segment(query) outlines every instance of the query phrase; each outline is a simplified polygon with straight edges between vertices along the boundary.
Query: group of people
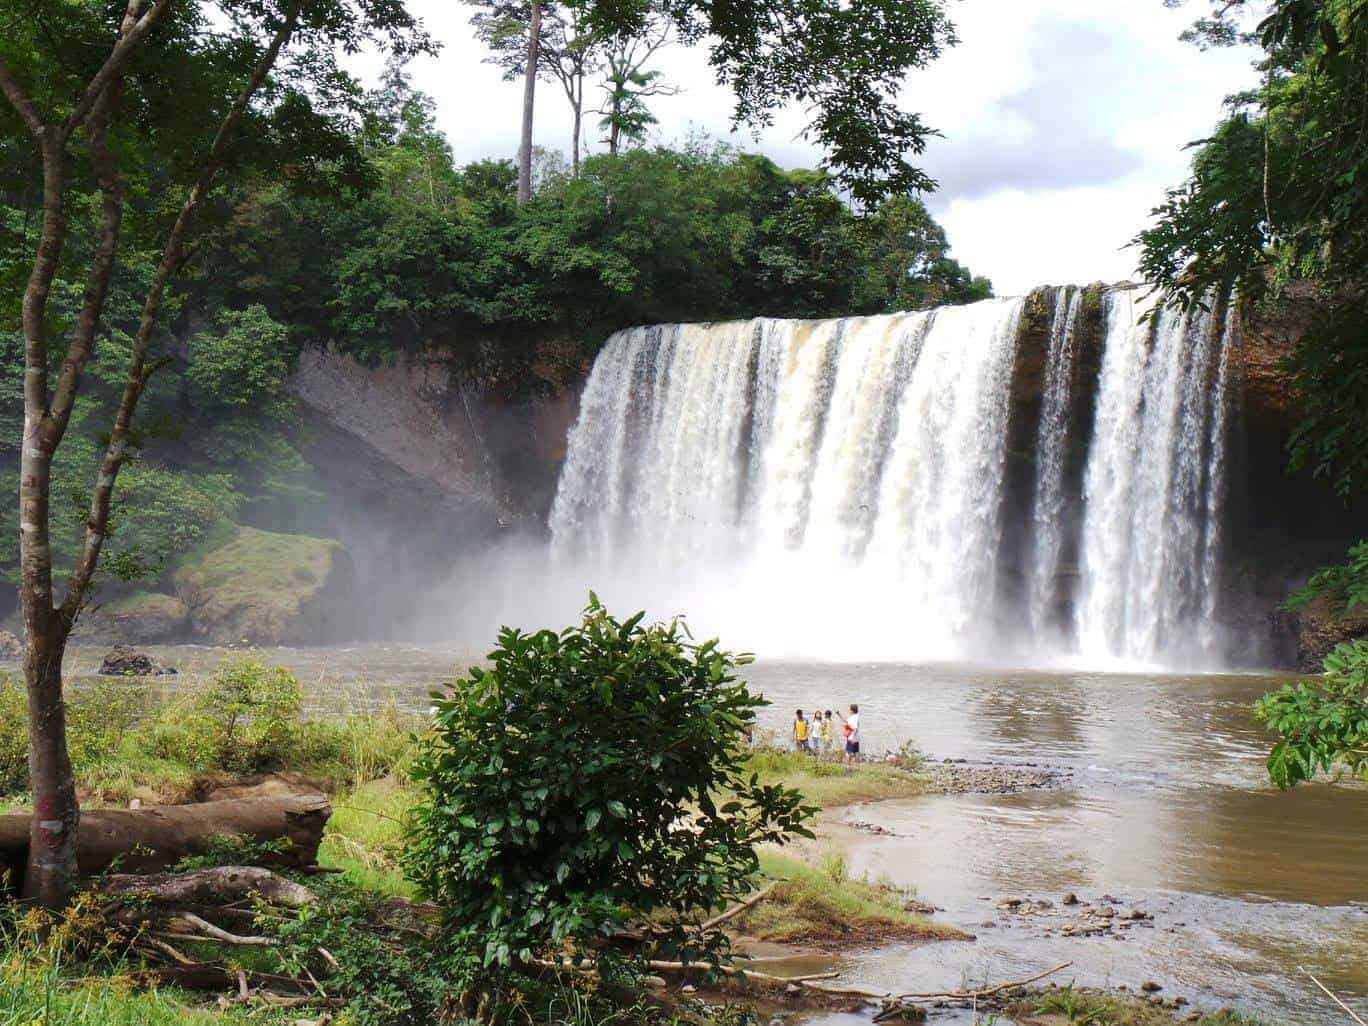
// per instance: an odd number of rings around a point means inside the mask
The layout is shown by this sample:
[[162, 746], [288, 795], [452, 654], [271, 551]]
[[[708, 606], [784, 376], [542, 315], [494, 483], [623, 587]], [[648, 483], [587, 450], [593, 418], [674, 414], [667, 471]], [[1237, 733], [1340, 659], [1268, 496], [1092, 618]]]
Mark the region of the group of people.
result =
[[[814, 709], [810, 719], [806, 717], [803, 709], [799, 708], [796, 712], [792, 733], [795, 749], [799, 751], [830, 755], [835, 752], [835, 720], [832, 709]], [[858, 705], [852, 704], [849, 708], [849, 714], [841, 724], [845, 761], [856, 761], [860, 754], [860, 718]]]

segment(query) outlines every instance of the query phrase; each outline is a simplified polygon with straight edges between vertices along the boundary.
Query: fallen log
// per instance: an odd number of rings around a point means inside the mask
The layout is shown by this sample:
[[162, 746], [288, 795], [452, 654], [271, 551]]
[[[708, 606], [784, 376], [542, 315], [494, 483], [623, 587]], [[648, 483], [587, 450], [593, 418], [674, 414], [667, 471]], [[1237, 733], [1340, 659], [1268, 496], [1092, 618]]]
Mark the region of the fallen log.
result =
[[[260, 861], [276, 865], [305, 866], [315, 863], [324, 828], [332, 810], [328, 799], [321, 795], [247, 798], [177, 806], [153, 806], [136, 809], [89, 810], [81, 814], [77, 842], [77, 860], [81, 876], [94, 876], [114, 867], [133, 873], [149, 873], [168, 869], [184, 858], [208, 852], [218, 838], [229, 837], [259, 844], [288, 840], [285, 850], [271, 853]], [[0, 872], [7, 872], [11, 887], [20, 886], [28, 852], [31, 816], [23, 814], [0, 816]]]
[[228, 905], [252, 898], [288, 908], [300, 908], [317, 900], [312, 891], [267, 869], [253, 866], [223, 866], [178, 873], [134, 874], [115, 874], [102, 878], [93, 890], [102, 896], [129, 897], [154, 902], [160, 905], [198, 907]]

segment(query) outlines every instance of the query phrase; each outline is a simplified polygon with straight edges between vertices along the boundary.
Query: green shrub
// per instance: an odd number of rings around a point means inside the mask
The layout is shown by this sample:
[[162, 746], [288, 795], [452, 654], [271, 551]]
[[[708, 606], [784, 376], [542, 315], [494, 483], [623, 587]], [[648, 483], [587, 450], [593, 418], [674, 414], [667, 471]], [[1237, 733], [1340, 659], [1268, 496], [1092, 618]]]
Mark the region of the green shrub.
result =
[[70, 756], [77, 771], [114, 757], [145, 714], [149, 694], [147, 686], [130, 680], [99, 680], [86, 687], [70, 690], [67, 705], [67, 734]]
[[27, 695], [22, 681], [10, 674], [2, 674], [0, 678], [0, 795], [11, 795], [25, 792], [28, 788], [29, 778], [28, 772]]
[[1312, 574], [1306, 585], [1294, 593], [1285, 603], [1286, 608], [1293, 610], [1303, 608], [1324, 597], [1340, 615], [1350, 615], [1359, 607], [1368, 608], [1368, 538], [1350, 547], [1346, 564], [1323, 567]]
[[1284, 789], [1340, 766], [1368, 781], [1368, 638], [1338, 645], [1324, 661], [1325, 673], [1320, 677], [1286, 686], [1261, 698], [1255, 706], [1255, 716], [1279, 736], [1266, 761], [1272, 780]]
[[416, 807], [403, 865], [412, 880], [441, 906], [451, 950], [467, 953], [487, 968], [526, 961], [536, 952], [588, 939], [646, 914], [672, 924], [683, 957], [718, 957], [723, 937], [688, 937], [681, 923], [690, 915], [747, 893], [759, 869], [756, 845], [809, 834], [803, 824], [812, 813], [795, 790], [761, 784], [744, 772], [747, 734], [763, 701], [734, 676], [739, 660], [710, 643], [687, 644], [681, 624], [641, 626], [642, 614], [619, 623], [592, 597], [581, 624], [561, 632], [502, 629], [488, 672], [476, 668], [437, 704], [433, 730], [423, 741], [412, 774], [426, 791]]
[[220, 769], [228, 772], [251, 773], [278, 768], [291, 755], [301, 734], [302, 687], [286, 667], [269, 666], [253, 655], [226, 660], [216, 671], [206, 688], [187, 703], [168, 706], [146, 733], [147, 751], [156, 757], [179, 762], [199, 770]]

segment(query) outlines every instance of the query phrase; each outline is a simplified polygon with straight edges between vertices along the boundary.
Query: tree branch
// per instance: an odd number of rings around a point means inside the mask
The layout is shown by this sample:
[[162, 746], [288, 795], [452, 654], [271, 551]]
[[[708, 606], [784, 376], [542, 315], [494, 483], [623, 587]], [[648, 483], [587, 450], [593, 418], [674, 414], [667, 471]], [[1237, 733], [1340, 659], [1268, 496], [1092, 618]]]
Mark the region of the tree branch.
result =
[[143, 0], [129, 0], [123, 23], [129, 27], [122, 34], [100, 69], [87, 85], [86, 89], [62, 127], [61, 131], [64, 140], [88, 118], [108, 86], [120, 75], [142, 39], [171, 6], [174, 0], [157, 0], [148, 11], [135, 21], [136, 13], [141, 7]]
[[0, 58], [0, 89], [18, 113], [34, 137], [42, 137], [43, 123], [36, 106], [17, 81], [4, 61]]
[[147, 357], [167, 282], [180, 266], [185, 238], [198, 207], [211, 189], [234, 134], [251, 101], [273, 67], [280, 52], [296, 28], [303, 0], [295, 0], [285, 21], [281, 24], [244, 86], [220, 124], [199, 175], [181, 209], [167, 239], [162, 256], [146, 298], [133, 345], [128, 374], [88, 511], [82, 554], [70, 576], [61, 611], [66, 624], [74, 623], [93, 577], [107, 533], [114, 486], [127, 453], [128, 438], [133, 416], [147, 381]]
[[[102, 208], [99, 245], [92, 261], [82, 308], [75, 325], [52, 401], [47, 429], [49, 448], [55, 451], [66, 431], [82, 373], [93, 352], [95, 336], [105, 305], [116, 257], [124, 202], [122, 179], [115, 159], [108, 146], [107, 129], [122, 92], [122, 75], [111, 81], [92, 111], [86, 127], [95, 173], [102, 195]], [[130, 0], [130, 14], [125, 15], [124, 32], [132, 22], [132, 13], [139, 0]]]

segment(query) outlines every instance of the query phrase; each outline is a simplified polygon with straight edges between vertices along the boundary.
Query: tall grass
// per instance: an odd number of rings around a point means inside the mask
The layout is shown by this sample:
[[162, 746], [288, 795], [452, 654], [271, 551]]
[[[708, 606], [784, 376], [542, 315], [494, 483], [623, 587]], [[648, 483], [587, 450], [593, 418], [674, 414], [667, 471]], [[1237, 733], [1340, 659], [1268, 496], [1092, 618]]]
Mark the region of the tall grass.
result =
[[829, 807], [921, 793], [925, 786], [918, 774], [903, 766], [882, 762], [865, 761], [848, 765], [836, 756], [821, 756], [764, 745], [754, 749], [748, 756], [746, 771], [755, 773], [767, 784], [781, 783], [800, 790], [809, 802], [824, 807]]

